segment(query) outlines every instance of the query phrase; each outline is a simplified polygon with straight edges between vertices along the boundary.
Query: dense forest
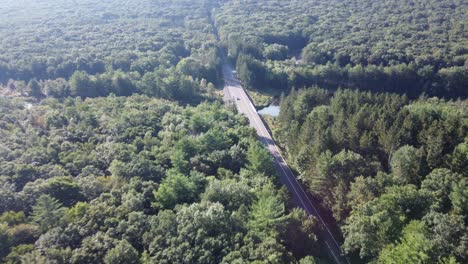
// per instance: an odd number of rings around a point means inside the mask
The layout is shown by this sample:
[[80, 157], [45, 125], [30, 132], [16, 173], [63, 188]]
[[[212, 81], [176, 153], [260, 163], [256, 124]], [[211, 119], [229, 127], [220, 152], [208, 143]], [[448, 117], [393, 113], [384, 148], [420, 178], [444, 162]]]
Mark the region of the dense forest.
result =
[[285, 263], [310, 254], [319, 255], [314, 233], [315, 220], [299, 210], [286, 210], [286, 193], [276, 187], [271, 157], [255, 138], [255, 133], [246, 124], [245, 118], [217, 103], [204, 103], [194, 107], [181, 107], [169, 102], [142, 96], [112, 97], [84, 100], [70, 98], [61, 103], [55, 99], [43, 100], [40, 105], [30, 108], [24, 106], [24, 102], [0, 99], [0, 165], [0, 257], [7, 263], [141, 263], [169, 263], [242, 263], [256, 261], [260, 263]]
[[278, 119], [277, 138], [286, 148], [290, 158], [313, 195], [322, 200], [324, 205], [331, 209], [335, 218], [341, 226], [345, 239], [343, 247], [348, 254], [357, 254], [364, 260], [385, 263], [465, 263], [468, 259], [467, 235], [468, 211], [468, 101], [446, 101], [434, 98], [422, 98], [411, 102], [404, 96], [389, 94], [377, 94], [347, 90], [339, 90], [332, 94], [323, 89], [312, 88], [304, 90], [294, 91], [282, 101], [281, 115]]
[[320, 202], [329, 224], [350, 263], [431, 263], [452, 264], [468, 262], [468, 38], [467, 2], [463, 0], [241, 0], [21, 0], [3, 0], [0, 9], [0, 263], [16, 264], [155, 263], [334, 263], [320, 234], [325, 230], [318, 220], [299, 208], [277, 178], [270, 153], [261, 145], [249, 123], [231, 104], [222, 104], [223, 64], [231, 63], [244, 87], [278, 97], [282, 107], [278, 118], [266, 118], [275, 138], [310, 196]]
[[128, 1], [118, 0], [96, 2], [89, 0], [82, 1], [78, 4], [68, 0], [48, 1], [49, 0], [29, 1], [26, 10], [23, 2], [9, 0], [2, 4], [2, 11], [0, 33], [0, 82], [4, 83], [4, 89], [9, 93], [31, 95], [37, 97], [51, 96], [58, 98], [69, 96], [94, 97], [107, 95], [111, 93], [125, 96], [136, 93], [183, 101], [193, 100], [203, 79], [206, 86], [220, 83], [220, 62], [215, 35], [207, 12], [211, 10], [212, 1], [199, 1], [179, 0], [175, 1], [149, 0]]
[[[28, 1], [28, 9], [22, 8], [23, 2], [8, 0], [2, 7], [0, 34], [0, 81], [11, 92], [24, 93], [37, 86], [36, 96], [47, 95], [56, 97], [75, 96], [96, 97], [110, 94], [123, 95], [138, 93], [178, 100], [180, 94], [195, 94], [187, 83], [181, 92], [176, 91], [179, 84], [172, 80], [192, 79], [196, 82], [203, 80], [218, 86], [221, 82], [220, 69], [221, 57], [217, 41], [218, 29], [221, 44], [237, 67], [237, 72], [248, 88], [273, 88], [280, 91], [317, 85], [331, 90], [341, 87], [356, 88], [377, 92], [394, 92], [416, 98], [422, 93], [450, 98], [467, 97], [468, 67], [466, 4], [464, 0], [428, 1], [424, 0], [395, 1], [348, 0], [268, 1], [163, 0], [112, 1], [82, 1], [77, 5], [71, 4], [70, 0], [48, 1]], [[78, 78], [81, 82], [69, 83], [70, 77]]]
[[[350, 87], [377, 92], [389, 92], [404, 93], [411, 97], [418, 97], [420, 93], [455, 98], [468, 96], [466, 85], [468, 81], [468, 42], [466, 13], [468, 2], [461, 0], [410, 0], [406, 1], [338, 0], [298, 0], [286, 1], [274, 0], [264, 1], [249, 0], [245, 1], [227, 1], [216, 14], [215, 18], [222, 42], [232, 60], [236, 62], [239, 75], [246, 86], [259, 89], [274, 88], [283, 91], [294, 87], [299, 88], [317, 85], [326, 88]], [[291, 59], [294, 55], [298, 61]]]

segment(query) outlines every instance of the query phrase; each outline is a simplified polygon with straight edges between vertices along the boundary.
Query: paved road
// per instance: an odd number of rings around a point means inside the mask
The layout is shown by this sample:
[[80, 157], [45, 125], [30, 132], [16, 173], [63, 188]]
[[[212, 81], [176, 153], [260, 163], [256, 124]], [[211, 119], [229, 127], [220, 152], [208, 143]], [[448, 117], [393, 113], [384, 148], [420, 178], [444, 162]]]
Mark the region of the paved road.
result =
[[313, 201], [310, 199], [295, 177], [293, 173], [283, 158], [277, 146], [256, 110], [252, 102], [242, 87], [240, 82], [236, 77], [231, 66], [226, 62], [223, 67], [223, 73], [225, 82], [224, 91], [224, 102], [234, 102], [239, 112], [247, 116], [252, 127], [254, 127], [261, 142], [265, 145], [272, 155], [274, 159], [275, 166], [278, 172], [281, 181], [288, 189], [297, 205], [305, 210], [308, 214], [316, 217], [324, 227], [323, 232], [319, 235], [319, 239], [324, 242], [328, 249], [328, 253], [333, 260], [338, 264], [350, 262], [342, 256], [340, 246], [331, 233]]

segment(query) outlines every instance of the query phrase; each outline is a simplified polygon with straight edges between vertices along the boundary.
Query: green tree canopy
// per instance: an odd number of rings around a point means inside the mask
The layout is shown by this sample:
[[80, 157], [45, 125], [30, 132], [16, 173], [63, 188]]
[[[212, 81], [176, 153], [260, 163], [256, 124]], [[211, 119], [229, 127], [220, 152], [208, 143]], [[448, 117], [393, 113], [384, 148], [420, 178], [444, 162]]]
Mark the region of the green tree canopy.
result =
[[272, 161], [272, 158], [270, 154], [260, 142], [252, 142], [247, 152], [247, 159], [249, 163], [248, 168], [256, 172], [263, 173], [267, 175], [271, 175], [274, 173], [274, 169]]
[[117, 242], [116, 246], [108, 251], [104, 259], [104, 263], [109, 264], [136, 264], [140, 263], [139, 260], [139, 255], [138, 253], [127, 240], [123, 240], [119, 242]]
[[173, 208], [176, 204], [183, 203], [189, 203], [193, 201], [195, 197], [196, 191], [196, 186], [194, 182], [188, 177], [178, 173], [173, 172], [168, 175], [161, 183], [157, 191], [154, 192], [154, 196], [156, 200], [154, 204], [155, 207], [163, 209], [169, 209]]
[[64, 216], [65, 210], [57, 199], [55, 199], [49, 195], [42, 195], [36, 200], [36, 204], [32, 208], [31, 218], [34, 223], [38, 224], [42, 232], [44, 232], [58, 225]]

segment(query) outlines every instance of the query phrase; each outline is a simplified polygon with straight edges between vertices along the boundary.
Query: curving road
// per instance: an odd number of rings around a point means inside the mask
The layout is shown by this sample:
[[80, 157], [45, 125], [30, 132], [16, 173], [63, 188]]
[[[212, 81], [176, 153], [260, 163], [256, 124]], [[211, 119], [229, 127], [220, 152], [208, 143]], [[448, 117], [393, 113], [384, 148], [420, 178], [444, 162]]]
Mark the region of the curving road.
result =
[[251, 126], [255, 129], [260, 140], [270, 152], [274, 159], [274, 164], [279, 176], [280, 180], [288, 189], [297, 205], [305, 210], [308, 214], [316, 217], [323, 227], [323, 231], [319, 234], [319, 238], [326, 246], [331, 259], [333, 259], [336, 263], [341, 264], [350, 263], [342, 254], [339, 243], [335, 239], [319, 212], [315, 203], [311, 200], [297, 180], [282, 156], [277, 146], [256, 110], [252, 102], [245, 91], [242, 87], [240, 82], [235, 75], [232, 68], [228, 63], [224, 63], [223, 68], [223, 73], [225, 84], [223, 91], [224, 95], [224, 101], [228, 103], [234, 103], [239, 111], [248, 117]]

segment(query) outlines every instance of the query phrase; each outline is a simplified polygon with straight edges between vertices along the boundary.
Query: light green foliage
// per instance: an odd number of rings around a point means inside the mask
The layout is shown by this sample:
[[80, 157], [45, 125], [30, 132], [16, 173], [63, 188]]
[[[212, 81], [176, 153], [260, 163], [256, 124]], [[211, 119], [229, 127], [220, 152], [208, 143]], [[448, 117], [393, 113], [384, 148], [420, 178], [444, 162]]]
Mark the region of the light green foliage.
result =
[[48, 264], [48, 262], [47, 258], [42, 255], [39, 251], [35, 250], [31, 252], [25, 254], [20, 257], [20, 263], [23, 264], [33, 263], [38, 264]]
[[415, 220], [406, 225], [402, 232], [402, 235], [398, 243], [393, 243], [386, 246], [381, 252], [378, 259], [378, 263], [457, 263], [455, 255], [462, 259], [466, 258], [466, 253], [462, 251], [466, 246], [463, 245], [462, 238], [465, 228], [460, 218], [454, 217], [450, 215], [435, 213], [430, 213], [421, 221]]
[[247, 152], [247, 159], [249, 163], [248, 168], [256, 172], [265, 174], [266, 175], [270, 175], [274, 173], [274, 170], [272, 158], [270, 154], [263, 145], [259, 142], [255, 141], [256, 142], [252, 142]]
[[71, 76], [70, 81], [70, 95], [73, 96], [79, 96], [83, 98], [88, 97], [95, 97], [98, 95], [97, 91], [92, 82], [90, 79], [89, 75], [85, 72], [81, 71], [77, 71]]
[[42, 232], [45, 232], [50, 229], [58, 225], [64, 216], [65, 210], [62, 206], [59, 201], [48, 195], [42, 195], [36, 200], [36, 204], [33, 206], [32, 211], [31, 218], [34, 223], [38, 224]]
[[455, 258], [451, 256], [451, 257], [443, 258], [437, 263], [441, 264], [458, 264], [458, 263]]
[[109, 264], [136, 264], [140, 263], [138, 253], [127, 240], [123, 240], [119, 242], [118, 242], [116, 246], [112, 249], [108, 251], [104, 259], [104, 263]]
[[432, 251], [430, 255], [433, 259], [437, 257], [438, 258], [453, 256], [461, 260], [466, 259], [468, 254], [466, 242], [467, 234], [467, 229], [462, 216], [451, 214], [447, 214], [434, 212], [430, 212], [422, 219], [429, 230], [428, 237], [432, 244]]
[[26, 222], [26, 218], [24, 212], [20, 211], [21, 212], [7, 211], [0, 215], [0, 222], [4, 222], [11, 226], [19, 224]]
[[283, 60], [287, 58], [288, 51], [288, 47], [283, 45], [278, 44], [274, 43], [276, 44], [268, 45], [265, 49], [263, 55], [266, 59], [273, 60]]
[[429, 195], [417, 191], [415, 186], [409, 185], [401, 187], [393, 187], [386, 190], [388, 191], [378, 198], [364, 204], [353, 210], [346, 222], [347, 223], [343, 228], [345, 236], [344, 249], [348, 252], [358, 251], [361, 257], [370, 257], [377, 256], [380, 251], [388, 244], [398, 238], [403, 227], [409, 220], [421, 218], [426, 213], [431, 201]]
[[353, 209], [355, 209], [361, 205], [371, 201], [385, 192], [385, 188], [390, 186], [395, 183], [392, 176], [388, 174], [379, 171], [375, 177], [364, 177], [362, 176], [355, 178], [354, 182], [351, 183], [350, 190], [347, 195], [348, 201], [349, 206]]
[[307, 256], [305, 257], [299, 261], [299, 264], [315, 264], [317, 263], [314, 258], [315, 257], [309, 256]]
[[68, 222], [72, 222], [77, 220], [83, 217], [86, 213], [89, 208], [89, 204], [88, 204], [84, 202], [78, 202], [66, 212], [65, 216]]
[[226, 209], [233, 210], [239, 209], [241, 206], [252, 203], [255, 196], [253, 191], [246, 183], [242, 181], [238, 181], [234, 179], [226, 179], [222, 180], [214, 180], [209, 183], [205, 191], [202, 195], [202, 200], [221, 203]]
[[[147, 237], [151, 239], [149, 246], [149, 252], [152, 257], [153, 262], [177, 263], [177, 262], [200, 263], [218, 263], [226, 252], [232, 250], [233, 244], [233, 234], [235, 226], [232, 217], [224, 208], [221, 204], [217, 203], [193, 203], [195, 204], [178, 207], [175, 214], [168, 211], [161, 211], [158, 215], [154, 217], [151, 223], [151, 230]], [[177, 252], [185, 252], [182, 254], [177, 254]]]
[[427, 237], [428, 230], [425, 227], [423, 222], [417, 221], [412, 221], [406, 226], [402, 232], [401, 243], [394, 245], [390, 245], [384, 248], [380, 254], [378, 262], [381, 263], [395, 264], [414, 263], [428, 263], [430, 258], [429, 253], [431, 249], [431, 241]]
[[464, 142], [459, 144], [454, 150], [451, 156], [450, 157], [450, 164], [453, 170], [458, 172], [463, 175], [468, 175], [468, 142], [465, 140]]
[[391, 157], [391, 167], [393, 175], [396, 179], [396, 180], [402, 184], [418, 184], [421, 178], [421, 155], [419, 151], [413, 147], [408, 145], [404, 145], [393, 153]]
[[[20, 124], [2, 123], [0, 151], [6, 151], [10, 160], [0, 165], [0, 199], [8, 204], [0, 204], [1, 218], [11, 223], [4, 228], [7, 244], [1, 253], [5, 256], [18, 244], [34, 244], [37, 250], [25, 254], [28, 260], [50, 263], [77, 263], [130, 262], [126, 255], [135, 255], [132, 261], [142, 258], [148, 262], [193, 263], [230, 263], [231, 258], [245, 262], [268, 260], [275, 263], [294, 262], [293, 251], [302, 254], [303, 249], [295, 249], [292, 237], [301, 237], [306, 245], [314, 245], [314, 239], [306, 234], [312, 225], [304, 217], [289, 217], [282, 194], [278, 193], [273, 184], [271, 156], [261, 144], [256, 142], [255, 134], [247, 125], [245, 118], [225, 108], [218, 102], [183, 107], [171, 102], [139, 95], [125, 97], [88, 98], [84, 102], [79, 98], [67, 98], [63, 102], [53, 99], [45, 99], [27, 112], [20, 110], [24, 102], [0, 101], [0, 115], [28, 121], [28, 125], [21, 129]], [[60, 114], [61, 122], [47, 124], [47, 117]], [[36, 225], [23, 223], [22, 213]], [[48, 155], [36, 156], [43, 148]], [[65, 210], [60, 203], [69, 208]]]
[[258, 201], [255, 202], [252, 207], [251, 218], [249, 224], [252, 228], [254, 232], [258, 232], [257, 234], [261, 236], [274, 236], [280, 228], [276, 228], [283, 225], [284, 220], [282, 216], [285, 210], [284, 205], [278, 195], [274, 193], [272, 186], [266, 186], [258, 193]]
[[[31, 263], [295, 263], [318, 263], [323, 250], [317, 246], [317, 222], [300, 210], [288, 211], [284, 191], [277, 192], [271, 155], [256, 139], [245, 118], [222, 106], [214, 86], [221, 86], [222, 52], [226, 51], [245, 87], [292, 92], [281, 100], [281, 111], [275, 136], [287, 152], [285, 156], [295, 168], [313, 196], [332, 212], [338, 222], [333, 231], [344, 230], [344, 249], [370, 262], [389, 262], [466, 263], [467, 168], [466, 67], [467, 56], [463, 1], [418, 0], [406, 2], [360, 0], [266, 1], [167, 0], [101, 1], [82, 0], [79, 5], [70, 5], [69, 1], [24, 0], [2, 2], [0, 37], [0, 237], [0, 261]], [[462, 99], [449, 102], [432, 96]], [[342, 87], [371, 91], [365, 92], [338, 89]], [[293, 88], [312, 87], [299, 92]], [[16, 95], [31, 97], [25, 101]]]
[[10, 253], [4, 259], [5, 264], [17, 264], [21, 263], [22, 256], [23, 256], [33, 251], [34, 251], [34, 245], [30, 244], [25, 244], [27, 245], [22, 245], [16, 246], [12, 248]]
[[462, 176], [447, 169], [435, 169], [427, 176], [421, 184], [421, 189], [426, 190], [433, 196], [435, 200], [433, 204], [433, 208], [438, 211], [447, 212], [454, 206], [451, 205], [450, 198], [454, 190], [455, 186], [460, 185], [463, 180]]
[[[71, 261], [73, 263], [93, 263], [102, 262], [108, 252], [111, 251], [111, 259], [119, 261], [119, 257], [111, 250], [116, 247], [118, 241], [110, 237], [102, 232], [98, 232], [91, 236], [84, 238], [79, 248], [75, 249], [72, 256]], [[130, 249], [129, 253], [133, 253]]]
[[157, 191], [153, 192], [156, 200], [154, 206], [163, 209], [171, 209], [177, 204], [189, 203], [193, 201], [195, 197], [196, 186], [194, 182], [188, 177], [181, 174], [175, 173], [171, 173], [162, 181]]
[[462, 179], [461, 178], [460, 182], [456, 183], [453, 184], [453, 190], [450, 194], [450, 198], [453, 208], [454, 212], [460, 215], [465, 216], [465, 220], [467, 218], [468, 208], [468, 180], [466, 177]]

